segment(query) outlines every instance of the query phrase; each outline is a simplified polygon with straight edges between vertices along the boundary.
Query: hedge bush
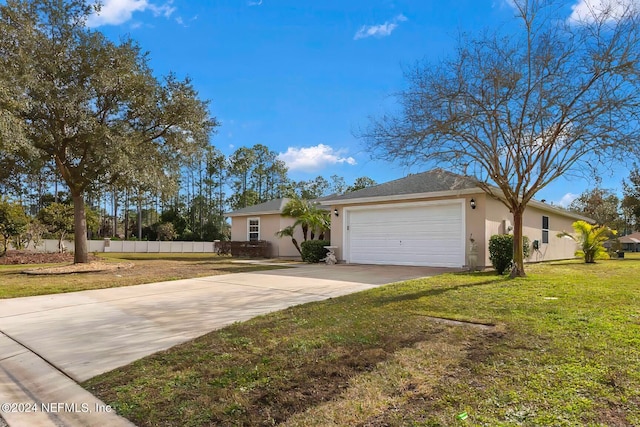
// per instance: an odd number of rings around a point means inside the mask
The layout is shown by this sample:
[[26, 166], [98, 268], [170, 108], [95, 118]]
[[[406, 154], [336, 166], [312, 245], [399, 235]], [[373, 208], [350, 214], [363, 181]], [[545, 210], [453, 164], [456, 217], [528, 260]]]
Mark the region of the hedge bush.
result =
[[[489, 250], [491, 263], [499, 275], [501, 275], [512, 267], [513, 261], [513, 235], [510, 234], [492, 235], [489, 242]], [[530, 249], [529, 240], [527, 236], [523, 236], [523, 254], [525, 259], [530, 256]]]
[[326, 240], [308, 240], [301, 243], [302, 260], [306, 262], [313, 263], [317, 263], [321, 261], [326, 256], [327, 250], [323, 246], [329, 246], [330, 242]]

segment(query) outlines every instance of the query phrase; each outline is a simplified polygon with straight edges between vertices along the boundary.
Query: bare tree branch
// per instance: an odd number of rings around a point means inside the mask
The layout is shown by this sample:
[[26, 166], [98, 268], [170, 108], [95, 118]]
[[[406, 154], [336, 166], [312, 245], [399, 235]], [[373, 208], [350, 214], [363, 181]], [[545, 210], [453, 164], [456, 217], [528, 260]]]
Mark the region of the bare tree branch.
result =
[[[604, 7], [579, 18], [563, 16], [561, 2], [513, 0], [519, 30], [511, 33], [485, 32], [473, 38], [462, 36], [454, 55], [438, 64], [419, 64], [405, 73], [408, 87], [397, 95], [400, 111], [396, 114], [371, 119], [371, 124], [361, 135], [377, 157], [409, 164], [439, 163], [458, 173], [475, 175], [484, 190], [504, 203], [514, 214], [514, 275], [524, 275], [522, 248], [522, 212], [538, 191], [560, 176], [599, 164], [605, 165], [617, 161], [624, 162], [640, 154], [638, 113], [640, 105], [640, 32], [637, 12], [630, 2], [623, 7]], [[502, 194], [493, 194], [496, 186]]]

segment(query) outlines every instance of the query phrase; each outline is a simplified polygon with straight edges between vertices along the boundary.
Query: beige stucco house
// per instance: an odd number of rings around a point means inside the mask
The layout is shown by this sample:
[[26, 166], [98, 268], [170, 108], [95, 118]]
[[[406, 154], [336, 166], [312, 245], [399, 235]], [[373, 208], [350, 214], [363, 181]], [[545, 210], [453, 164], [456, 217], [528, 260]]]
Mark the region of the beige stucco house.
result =
[[[478, 187], [474, 179], [437, 169], [338, 196], [325, 198], [320, 203], [331, 208], [331, 245], [337, 247], [336, 256], [339, 261], [349, 263], [464, 267], [469, 265], [469, 255], [472, 248], [471, 237], [477, 245], [477, 266], [490, 266], [488, 243], [492, 235], [512, 231], [513, 216], [501, 202], [487, 195]], [[532, 249], [528, 262], [574, 258], [576, 243], [568, 238], [558, 238], [557, 234], [562, 231], [572, 231], [572, 223], [579, 219], [588, 219], [548, 204], [531, 200], [524, 214], [523, 223], [523, 234], [531, 240]]]
[[[279, 198], [267, 202], [233, 211], [225, 214], [226, 216], [231, 218], [231, 241], [244, 241], [263, 240], [269, 242], [270, 250], [269, 257], [294, 258], [300, 258], [300, 255], [293, 244], [290, 237], [286, 237], [280, 238], [276, 236], [277, 232], [285, 228], [294, 224], [295, 219], [281, 216], [282, 210], [290, 199], [284, 198]], [[297, 226], [294, 237], [300, 244], [303, 240], [302, 229]]]

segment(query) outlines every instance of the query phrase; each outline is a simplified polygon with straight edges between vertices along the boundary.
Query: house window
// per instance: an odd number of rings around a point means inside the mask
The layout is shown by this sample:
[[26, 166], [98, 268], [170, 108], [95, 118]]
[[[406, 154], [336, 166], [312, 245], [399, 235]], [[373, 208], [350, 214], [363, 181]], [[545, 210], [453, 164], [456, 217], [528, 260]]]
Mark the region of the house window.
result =
[[547, 216], [542, 216], [542, 243], [549, 243], [549, 217]]
[[248, 240], [251, 241], [255, 241], [260, 240], [260, 219], [258, 218], [249, 218], [248, 221]]

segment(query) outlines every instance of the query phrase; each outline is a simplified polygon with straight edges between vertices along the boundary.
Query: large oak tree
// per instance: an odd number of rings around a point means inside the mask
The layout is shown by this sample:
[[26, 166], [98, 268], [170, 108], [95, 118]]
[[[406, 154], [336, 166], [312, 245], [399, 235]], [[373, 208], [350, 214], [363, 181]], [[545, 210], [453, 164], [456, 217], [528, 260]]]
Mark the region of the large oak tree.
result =
[[0, 82], [25, 101], [16, 107], [3, 102], [0, 106], [4, 115], [8, 110], [23, 124], [28, 141], [42, 156], [53, 159], [74, 200], [75, 262], [87, 262], [87, 248], [85, 206], [85, 193], [90, 187], [108, 184], [127, 174], [136, 174], [146, 169], [169, 168], [208, 144], [210, 133], [217, 124], [209, 115], [207, 102], [201, 101], [189, 80], [180, 80], [172, 74], [158, 80], [149, 68], [147, 56], [132, 39], [114, 43], [99, 32], [86, 28], [85, 21], [97, 7], [82, 0], [8, 0], [0, 8], [0, 74], [4, 76]]
[[373, 119], [362, 135], [378, 157], [410, 164], [437, 164], [459, 173], [475, 176], [485, 191], [502, 202], [512, 212], [514, 221], [514, 265], [512, 276], [525, 276], [522, 248], [522, 217], [527, 205], [537, 192], [562, 175], [582, 168], [630, 158], [638, 153], [640, 100], [640, 33], [637, 13], [630, 2], [598, 2], [599, 6], [571, 12], [563, 2], [528, 0], [509, 0], [515, 12], [515, 22], [476, 36], [462, 36], [454, 54], [439, 63], [420, 63], [406, 73], [408, 87], [398, 95], [399, 112]]

